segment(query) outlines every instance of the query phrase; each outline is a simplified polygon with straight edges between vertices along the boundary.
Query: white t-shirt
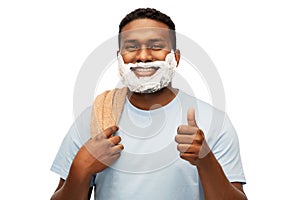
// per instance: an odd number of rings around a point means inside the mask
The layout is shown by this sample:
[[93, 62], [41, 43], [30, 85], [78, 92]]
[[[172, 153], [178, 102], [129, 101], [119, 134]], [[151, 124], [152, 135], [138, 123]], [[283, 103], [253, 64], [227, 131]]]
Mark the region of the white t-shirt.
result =
[[[136, 199], [151, 200], [165, 200], [184, 199], [195, 200], [203, 199], [203, 193], [196, 167], [179, 157], [175, 140], [178, 126], [183, 124], [187, 124], [187, 111], [189, 107], [195, 107], [196, 120], [199, 127], [204, 132], [206, 140], [209, 146], [222, 167], [225, 174], [230, 182], [239, 182], [246, 183], [240, 157], [238, 138], [234, 129], [229, 119], [225, 113], [214, 108], [208, 104], [193, 97], [179, 90], [177, 95], [170, 103], [165, 106], [151, 110], [142, 110], [135, 107], [126, 99], [124, 107], [119, 124], [119, 129], [116, 134], [122, 137], [121, 143], [125, 146], [121, 156], [111, 167], [95, 175], [93, 182], [95, 186], [95, 199], [108, 200], [132, 200]], [[64, 139], [51, 168], [51, 170], [57, 173], [64, 179], [66, 179], [73, 159], [79, 149], [90, 137], [90, 129], [91, 107], [89, 107], [77, 118]]]

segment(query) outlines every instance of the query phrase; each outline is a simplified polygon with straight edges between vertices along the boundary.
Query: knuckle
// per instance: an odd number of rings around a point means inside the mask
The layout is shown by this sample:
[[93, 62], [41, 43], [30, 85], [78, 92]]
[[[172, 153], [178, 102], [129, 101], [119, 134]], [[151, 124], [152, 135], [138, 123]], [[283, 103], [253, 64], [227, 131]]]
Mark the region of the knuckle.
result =
[[103, 132], [102, 132], [98, 134], [93, 138], [92, 137], [92, 141], [93, 139], [97, 141], [101, 139], [103, 136]]
[[178, 142], [180, 141], [180, 136], [178, 135], [175, 136], [175, 141]]
[[177, 145], [177, 150], [180, 151], [181, 150], [181, 146], [179, 145]]
[[178, 126], [177, 131], [177, 133], [180, 133], [181, 129], [181, 126]]
[[118, 144], [121, 140], [121, 137], [119, 136], [115, 136], [117, 138]]
[[177, 132], [181, 133], [184, 132], [187, 127], [186, 125], [181, 125], [179, 126], [178, 127]]
[[204, 137], [204, 134], [202, 130], [198, 128], [197, 130], [197, 134], [201, 136], [202, 137]]
[[104, 131], [108, 133], [109, 133], [113, 132], [113, 128], [111, 127], [108, 128]]

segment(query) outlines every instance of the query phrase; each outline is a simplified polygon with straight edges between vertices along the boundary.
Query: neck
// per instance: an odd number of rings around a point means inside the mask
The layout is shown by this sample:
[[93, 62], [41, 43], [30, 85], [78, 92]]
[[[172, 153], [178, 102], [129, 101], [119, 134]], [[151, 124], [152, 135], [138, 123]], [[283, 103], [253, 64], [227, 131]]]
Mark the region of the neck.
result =
[[170, 85], [160, 90], [153, 93], [136, 93], [129, 91], [128, 94], [128, 98], [131, 104], [132, 104], [136, 107], [143, 110], [151, 110], [159, 108], [166, 105], [172, 101], [176, 96], [178, 92], [178, 89], [172, 88]]

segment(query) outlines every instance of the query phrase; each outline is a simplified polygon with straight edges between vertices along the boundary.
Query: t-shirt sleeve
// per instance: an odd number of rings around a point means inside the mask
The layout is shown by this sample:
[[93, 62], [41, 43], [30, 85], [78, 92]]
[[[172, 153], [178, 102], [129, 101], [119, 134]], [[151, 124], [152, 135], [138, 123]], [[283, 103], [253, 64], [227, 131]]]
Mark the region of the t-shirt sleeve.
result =
[[223, 127], [214, 144], [211, 148], [212, 151], [222, 167], [223, 170], [226, 176], [230, 182], [240, 182], [244, 184], [246, 183], [240, 154], [240, 150], [238, 137], [234, 128], [228, 116], [225, 113], [224, 124], [223, 122]]
[[73, 160], [78, 151], [82, 146], [90, 137], [90, 123], [91, 111], [91, 107], [85, 109], [82, 113], [74, 122], [66, 135], [63, 140], [56, 156], [50, 169], [52, 171], [58, 174], [62, 178], [63, 178], [65, 181], [67, 177]]

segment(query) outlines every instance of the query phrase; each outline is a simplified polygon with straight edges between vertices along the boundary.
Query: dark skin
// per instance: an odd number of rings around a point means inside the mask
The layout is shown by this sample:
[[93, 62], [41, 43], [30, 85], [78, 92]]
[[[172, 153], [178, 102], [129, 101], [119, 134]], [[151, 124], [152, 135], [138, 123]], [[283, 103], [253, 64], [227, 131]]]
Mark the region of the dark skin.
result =
[[[243, 190], [242, 184], [238, 182], [229, 182], [224, 173], [219, 163], [207, 145], [202, 130], [198, 128], [195, 119], [195, 114], [192, 108], [187, 114], [188, 124], [179, 126], [175, 140], [178, 144], [178, 151], [181, 158], [189, 162], [197, 168], [198, 174], [201, 180], [204, 193], [206, 200], [226, 199], [231, 200], [242, 200], [247, 198]], [[68, 199], [76, 200], [89, 199], [90, 191], [89, 185], [93, 174], [103, 171], [119, 157], [121, 152], [124, 147], [121, 143], [121, 137], [112, 135], [119, 129], [115, 126], [105, 130], [103, 134], [89, 140], [79, 150], [72, 163], [70, 171], [66, 180], [60, 179], [59, 184], [51, 199], [54, 200], [60, 199], [70, 200]], [[166, 56], [171, 51], [171, 44], [168, 26], [160, 22], [149, 19], [137, 19], [129, 23], [123, 27], [122, 32], [120, 52], [125, 63], [146, 62], [150, 62], [158, 60], [164, 60]], [[128, 96], [131, 103], [138, 108], [146, 110], [154, 109], [166, 105], [172, 101], [178, 92], [178, 90], [169, 86], [154, 93], [144, 94], [129, 92]], [[175, 57], [178, 64], [180, 59], [180, 54], [179, 50], [175, 50]], [[104, 155], [96, 150], [103, 147], [103, 145], [107, 147]], [[147, 29], [147, 27], [155, 28], [157, 29]], [[102, 161], [105, 160], [105, 165]]]
[[120, 157], [120, 153], [124, 148], [122, 144], [120, 144], [121, 138], [118, 136], [112, 136], [118, 129], [117, 125], [104, 130], [102, 133], [89, 140], [80, 148], [73, 161], [70, 170], [69, 174], [66, 180], [60, 179], [59, 184], [55, 192], [51, 198], [52, 199], [78, 200], [89, 199], [90, 191], [90, 184], [93, 174], [100, 172], [104, 170]]
[[[178, 92], [178, 90], [169, 86], [167, 87], [162, 89], [158, 91], [151, 95], [147, 94], [146, 94], [135, 93], [129, 92], [128, 96], [131, 103], [136, 107], [140, 109], [145, 110], [155, 109], [160, 107], [166, 105], [173, 100]], [[144, 101], [144, 103], [142, 103], [140, 102]]]

